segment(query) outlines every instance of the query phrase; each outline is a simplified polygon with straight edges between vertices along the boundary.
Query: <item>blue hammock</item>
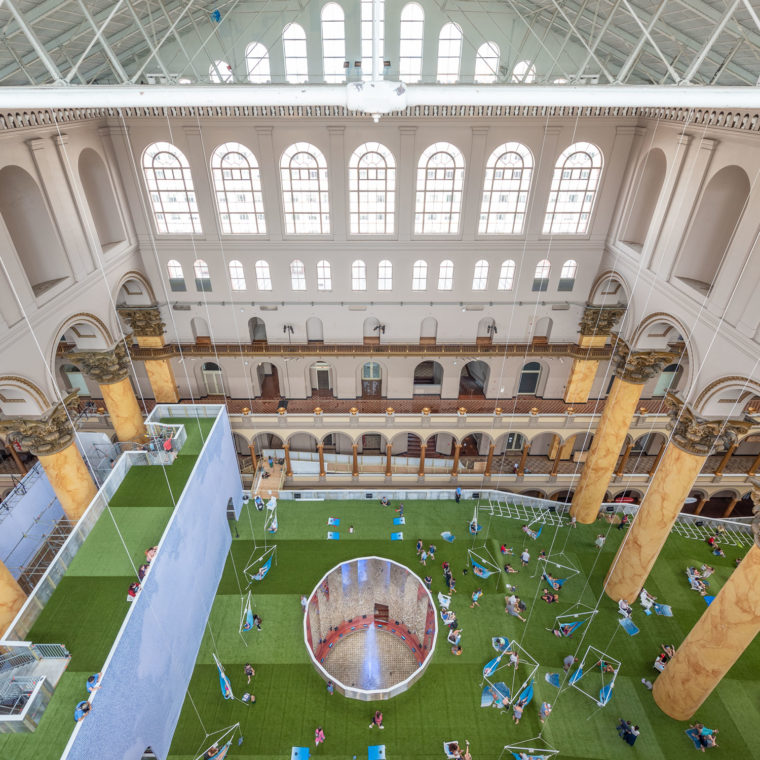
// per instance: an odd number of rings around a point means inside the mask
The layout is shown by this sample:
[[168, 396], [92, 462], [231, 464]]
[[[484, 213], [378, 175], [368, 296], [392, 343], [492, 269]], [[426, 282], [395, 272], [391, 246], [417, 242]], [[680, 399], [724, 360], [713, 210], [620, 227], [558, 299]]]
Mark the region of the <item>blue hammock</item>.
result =
[[250, 600], [249, 598], [246, 608], [244, 612], [244, 616], [242, 624], [242, 631], [251, 631], [254, 625], [252, 609]]
[[257, 573], [251, 576], [252, 580], [260, 581], [266, 576], [269, 571], [271, 567], [272, 561], [272, 557], [270, 557], [259, 569]]
[[558, 673], [547, 673], [545, 676], [545, 680], [554, 687], [559, 688], [560, 686], [560, 677]]
[[455, 536], [450, 532], [449, 531], [445, 531], [440, 534], [443, 539], [448, 542], [452, 542], [455, 540]]
[[484, 579], [490, 577], [490, 575], [494, 574], [494, 571], [489, 570], [471, 558], [469, 559], [473, 569], [473, 574], [480, 578]]
[[227, 755], [231, 746], [232, 740], [229, 740], [225, 745], [220, 748], [217, 753], [211, 756], [210, 760], [223, 760]]
[[668, 605], [654, 603], [654, 610], [657, 615], [669, 617], [673, 617], [672, 608]]
[[470, 534], [475, 535], [478, 533], [482, 530], [482, 526], [480, 524], [474, 525], [471, 522], [469, 525], [469, 530]]
[[543, 524], [541, 524], [537, 532], [530, 529], [527, 525], [523, 530], [531, 539], [536, 540], [541, 534], [543, 528]]
[[502, 653], [509, 648], [509, 640], [505, 637], [492, 637], [492, 646], [498, 653]]
[[599, 695], [599, 706], [606, 706], [606, 705], [611, 697], [612, 690], [614, 686], [614, 679], [611, 683], [605, 686], [600, 690]]
[[226, 675], [222, 665], [215, 654], [214, 658], [218, 669], [219, 681], [222, 695], [225, 700], [234, 699], [234, 696], [229, 679]]
[[548, 760], [549, 756], [545, 755], [535, 754], [519, 753], [512, 751], [510, 752], [516, 760]]
[[576, 682], [580, 680], [583, 675], [583, 670], [582, 668], [578, 668], [574, 674], [571, 677], [569, 681], [571, 685], [576, 683]]
[[551, 580], [545, 570], [542, 574], [545, 581], [556, 590], [562, 587], [566, 580], [567, 579], [557, 579]]
[[534, 696], [534, 683], [532, 679], [531, 680], [527, 687], [520, 693], [518, 697], [518, 701], [523, 701], [526, 707], [532, 700]]
[[483, 671], [483, 676], [486, 677], [490, 676], [498, 667], [500, 665], [503, 653], [496, 657], [491, 660], [484, 666]]
[[511, 692], [504, 682], [499, 682], [492, 685], [487, 685], [482, 689], [481, 700], [481, 707], [486, 707], [495, 706], [500, 707], [504, 697], [509, 698]]
[[558, 629], [562, 637], [572, 637], [576, 630], [589, 620], [586, 618], [581, 620], [575, 621], [568, 623], [563, 623], [558, 626]]

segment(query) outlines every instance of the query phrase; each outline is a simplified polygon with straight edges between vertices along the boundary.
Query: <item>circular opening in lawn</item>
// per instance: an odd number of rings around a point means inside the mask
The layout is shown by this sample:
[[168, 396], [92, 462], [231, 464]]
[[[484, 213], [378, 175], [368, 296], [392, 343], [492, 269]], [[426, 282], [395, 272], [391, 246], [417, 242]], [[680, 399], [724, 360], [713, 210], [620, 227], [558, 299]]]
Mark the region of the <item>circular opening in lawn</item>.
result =
[[419, 577], [403, 565], [388, 559], [373, 556], [353, 559], [336, 566], [323, 576], [309, 598], [304, 619], [304, 639], [311, 659], [321, 676], [346, 697], [368, 701], [391, 698], [405, 691], [422, 676], [434, 652], [437, 633], [437, 616], [432, 596]]

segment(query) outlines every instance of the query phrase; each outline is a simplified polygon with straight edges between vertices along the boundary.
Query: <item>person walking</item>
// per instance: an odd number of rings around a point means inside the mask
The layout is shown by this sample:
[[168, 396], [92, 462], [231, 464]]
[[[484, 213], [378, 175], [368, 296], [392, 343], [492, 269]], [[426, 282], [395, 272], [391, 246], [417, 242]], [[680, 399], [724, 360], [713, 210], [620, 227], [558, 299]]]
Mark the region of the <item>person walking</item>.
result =
[[383, 715], [381, 711], [377, 710], [373, 716], [372, 721], [369, 725], [370, 729], [375, 726], [382, 730], [385, 727], [382, 725], [383, 721]]
[[597, 548], [600, 549], [603, 547], [606, 539], [606, 536], [603, 534], [598, 534], [596, 538], [594, 543]]
[[425, 576], [424, 581], [424, 583], [428, 590], [431, 590], [432, 582], [432, 577], [430, 576]]
[[428, 553], [423, 549], [423, 550], [420, 555], [420, 563], [424, 566], [426, 566], [426, 561], [428, 557]]
[[251, 678], [255, 676], [255, 671], [250, 663], [246, 663], [244, 667], [244, 674], [247, 678], [247, 683], [250, 684]]
[[318, 726], [315, 731], [315, 745], [318, 747], [321, 742], [322, 744], [325, 740], [325, 734], [321, 726]]
[[472, 608], [479, 605], [479, 599], [483, 593], [481, 587], [472, 592], [471, 596], [472, 602], [470, 606]]
[[326, 687], [327, 689], [328, 695], [332, 696], [334, 693], [334, 685], [332, 681], [328, 680]]
[[457, 486], [456, 490], [455, 491], [455, 502], [458, 503], [460, 502], [462, 494], [462, 490], [460, 486]]

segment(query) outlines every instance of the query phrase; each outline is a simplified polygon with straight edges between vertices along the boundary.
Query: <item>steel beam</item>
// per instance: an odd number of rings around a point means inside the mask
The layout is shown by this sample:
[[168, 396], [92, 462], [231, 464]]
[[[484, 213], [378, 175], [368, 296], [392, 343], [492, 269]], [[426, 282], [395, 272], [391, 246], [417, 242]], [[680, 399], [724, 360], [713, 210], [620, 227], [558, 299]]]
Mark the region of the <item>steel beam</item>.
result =
[[[443, 88], [436, 85], [407, 85], [406, 106], [511, 106], [628, 108], [637, 107], [734, 108], [745, 110], [760, 109], [760, 88], [739, 86], [597, 85], [592, 86], [508, 85], [491, 84], [486, 86], [454, 85]], [[343, 85], [269, 85], [229, 84], [224, 86], [212, 85], [152, 85], [103, 85], [82, 87], [75, 85], [42, 88], [24, 87], [0, 87], [0, 108], [190, 107], [243, 106], [277, 107], [282, 106], [346, 106], [348, 89]]]
[[734, 0], [731, 6], [725, 10], [724, 14], [720, 22], [715, 28], [710, 36], [685, 74], [683, 78], [684, 83], [689, 83], [697, 72], [707, 55], [725, 28], [734, 12], [742, 0]]
[[95, 36], [84, 50], [71, 70], [67, 75], [66, 80], [69, 83], [78, 72], [81, 64], [86, 58], [89, 52], [97, 40], [100, 44], [105, 54], [109, 60], [115, 72], [122, 82], [128, 82], [128, 77], [116, 56], [102, 35], [103, 30], [112, 19], [125, 0], [120, 0], [114, 5], [106, 19], [100, 27], [98, 27], [84, 4], [82, 0], [77, 1], [87, 21], [94, 31]]
[[13, 0], [5, 0], [6, 5], [12, 14], [17, 23], [32, 46], [35, 52], [53, 79], [55, 83], [59, 84], [63, 83], [63, 79], [62, 74], [33, 30], [26, 22], [23, 15], [16, 7]]

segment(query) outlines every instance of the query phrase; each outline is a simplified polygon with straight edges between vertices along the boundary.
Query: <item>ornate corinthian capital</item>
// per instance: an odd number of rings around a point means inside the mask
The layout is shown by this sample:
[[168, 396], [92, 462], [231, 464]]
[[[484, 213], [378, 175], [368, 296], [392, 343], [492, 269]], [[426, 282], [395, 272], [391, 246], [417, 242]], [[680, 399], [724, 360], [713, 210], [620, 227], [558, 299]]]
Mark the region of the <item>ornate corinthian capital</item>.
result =
[[626, 311], [626, 307], [612, 307], [587, 305], [585, 309], [579, 325], [580, 334], [584, 336], [606, 336], [610, 335], [613, 327], [621, 318]]
[[94, 379], [98, 384], [103, 385], [113, 384], [122, 380], [127, 377], [130, 366], [130, 360], [123, 341], [118, 341], [111, 349], [67, 352], [62, 357], [79, 367], [81, 371]]
[[708, 420], [697, 415], [685, 404], [673, 394], [668, 393], [666, 397], [671, 419], [672, 432], [671, 439], [674, 444], [684, 451], [699, 456], [707, 457], [710, 453], [725, 450], [735, 443], [740, 435], [746, 433], [752, 425], [751, 420]]
[[120, 307], [118, 309], [119, 314], [128, 321], [132, 331], [136, 337], [159, 337], [163, 335], [165, 331], [165, 322], [162, 320], [160, 311], [157, 305], [148, 306]]
[[622, 340], [618, 339], [613, 359], [615, 375], [630, 383], [643, 384], [660, 374], [664, 367], [675, 358], [677, 354], [661, 351], [650, 351], [632, 352], [629, 346]]
[[73, 391], [60, 403], [46, 410], [42, 415], [11, 418], [0, 418], [0, 432], [7, 433], [9, 437], [18, 441], [22, 448], [28, 450], [36, 456], [44, 456], [51, 455], [63, 450], [71, 444], [74, 436], [74, 429], [70, 421], [67, 409], [74, 413], [77, 402], [78, 391]]

